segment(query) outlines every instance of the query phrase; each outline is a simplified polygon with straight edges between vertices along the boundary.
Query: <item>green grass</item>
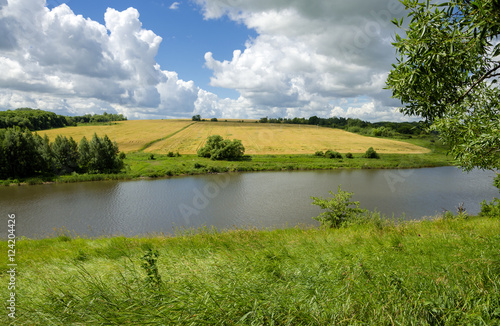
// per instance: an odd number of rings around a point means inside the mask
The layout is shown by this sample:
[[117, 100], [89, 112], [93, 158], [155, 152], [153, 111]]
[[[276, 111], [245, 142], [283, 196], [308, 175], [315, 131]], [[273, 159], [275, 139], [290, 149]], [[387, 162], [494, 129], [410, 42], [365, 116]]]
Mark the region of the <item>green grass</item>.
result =
[[[15, 321], [7, 319], [6, 313], [0, 314], [0, 325], [167, 325], [462, 325], [500, 325], [500, 218], [442, 218], [432, 221], [394, 223], [375, 218], [370, 222], [338, 229], [300, 228], [267, 231], [249, 230], [233, 230], [222, 232], [211, 230], [179, 230], [176, 237], [155, 236], [139, 238], [106, 238], [90, 239], [74, 238], [63, 232], [59, 237], [40, 240], [20, 239], [16, 244], [18, 265], [17, 284], [17, 317]], [[158, 286], [148, 280], [142, 258], [149, 249], [158, 250], [157, 270], [161, 279]], [[2, 297], [7, 298], [8, 276], [3, 268], [0, 275]], [[1, 245], [6, 253], [5, 240]]]

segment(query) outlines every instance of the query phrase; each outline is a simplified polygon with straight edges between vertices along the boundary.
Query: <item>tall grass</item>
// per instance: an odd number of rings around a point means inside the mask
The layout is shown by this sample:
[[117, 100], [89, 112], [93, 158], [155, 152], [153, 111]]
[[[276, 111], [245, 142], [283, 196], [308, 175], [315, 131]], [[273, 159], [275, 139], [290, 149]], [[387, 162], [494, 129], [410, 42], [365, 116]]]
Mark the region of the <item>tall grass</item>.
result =
[[[339, 229], [301, 228], [268, 231], [248, 230], [230, 230], [223, 233], [209, 228], [196, 233], [189, 230], [181, 231], [174, 237], [154, 236], [147, 238], [110, 238], [88, 239], [62, 237], [40, 240], [18, 240], [18, 314], [15, 322], [6, 318], [6, 313], [0, 316], [1, 325], [173, 325], [362, 325], [499, 325], [500, 319], [500, 218], [442, 218], [432, 221], [397, 223], [381, 219], [375, 213], [371, 219]], [[2, 269], [1, 282], [7, 284], [8, 275]], [[2, 286], [0, 292], [6, 297], [7, 286]]]

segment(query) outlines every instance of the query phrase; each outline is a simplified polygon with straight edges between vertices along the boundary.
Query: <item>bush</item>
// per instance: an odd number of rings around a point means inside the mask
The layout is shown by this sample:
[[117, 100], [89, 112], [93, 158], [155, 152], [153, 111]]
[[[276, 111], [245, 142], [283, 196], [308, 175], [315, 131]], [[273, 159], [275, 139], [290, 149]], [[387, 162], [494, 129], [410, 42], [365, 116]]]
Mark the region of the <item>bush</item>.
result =
[[238, 159], [243, 157], [245, 149], [243, 145], [240, 140], [235, 140], [231, 141], [227, 139], [225, 140], [219, 135], [213, 135], [208, 137], [207, 141], [204, 147], [198, 150], [198, 156], [203, 157], [211, 158], [213, 160], [221, 160]]
[[330, 150], [327, 150], [324, 155], [325, 155], [326, 158], [334, 158], [341, 159], [343, 158], [341, 154], [338, 152]]
[[174, 157], [175, 155], [171, 150], [169, 153], [168, 151], [167, 157]]
[[150, 154], [149, 156], [149, 160], [155, 160], [156, 159], [154, 155], [155, 154]]
[[[312, 218], [318, 221], [324, 226], [334, 228], [332, 227], [338, 228], [344, 223], [354, 219], [358, 219], [360, 215], [366, 212], [368, 210], [359, 208], [360, 203], [356, 201], [352, 203], [350, 200], [353, 194], [346, 191], [342, 191], [339, 184], [337, 195], [331, 191], [329, 193], [334, 197], [330, 199], [325, 199], [321, 197], [310, 197], [314, 200], [312, 204], [317, 206], [327, 211], [322, 213], [318, 216]], [[353, 205], [355, 207], [349, 207]]]
[[219, 120], [216, 118], [211, 118], [212, 123], [213, 122], [217, 122]]
[[323, 157], [325, 155], [323, 151], [316, 151], [314, 155], [316, 156]]
[[371, 158], [377, 159], [381, 158], [380, 157], [377, 152], [372, 148], [374, 147], [370, 147], [365, 153], [363, 156], [364, 158], [368, 158], [373, 159]]
[[347, 153], [346, 156], [346, 158], [350, 159], [354, 158], [353, 157], [352, 153]]
[[479, 214], [479, 216], [490, 217], [495, 218], [493, 217], [499, 218], [500, 216], [500, 199], [496, 198], [494, 198], [492, 202], [488, 203], [484, 200], [481, 204], [481, 210]]

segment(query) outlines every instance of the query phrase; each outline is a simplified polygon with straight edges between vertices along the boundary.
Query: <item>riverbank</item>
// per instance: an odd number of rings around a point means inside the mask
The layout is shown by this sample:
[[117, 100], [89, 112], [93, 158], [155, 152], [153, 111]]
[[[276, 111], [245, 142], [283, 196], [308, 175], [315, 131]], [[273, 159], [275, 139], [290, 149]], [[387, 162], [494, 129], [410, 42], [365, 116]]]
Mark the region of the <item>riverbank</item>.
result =
[[[221, 232], [206, 229], [196, 233], [189, 230], [179, 230], [175, 237], [156, 236], [127, 238], [123, 237], [88, 239], [74, 238], [64, 233], [54, 238], [39, 240], [19, 239], [16, 243], [18, 267], [16, 294], [17, 301], [16, 320], [8, 319], [6, 311], [0, 316], [1, 324], [35, 325], [102, 324], [207, 324], [215, 325], [250, 324], [298, 325], [405, 324], [455, 325], [476, 324], [492, 325], [500, 322], [500, 220], [496, 218], [446, 216], [430, 221], [397, 223], [379, 219], [375, 213], [369, 221], [338, 229], [300, 228], [267, 231], [249, 230], [232, 230]], [[0, 276], [2, 298], [8, 298], [8, 275], [5, 263]], [[7, 242], [1, 241], [2, 247], [7, 253]]]
[[313, 170], [352, 169], [393, 169], [433, 167], [454, 165], [454, 161], [451, 157], [446, 155], [446, 148], [431, 138], [420, 139], [416, 138], [404, 140], [410, 143], [430, 149], [432, 152], [421, 154], [380, 154], [380, 159], [371, 159], [363, 158], [361, 154], [353, 154], [353, 158], [346, 158], [343, 152], [344, 159], [333, 159], [317, 156], [313, 154], [269, 155], [247, 155], [243, 160], [235, 161], [215, 161], [193, 155], [172, 156], [161, 154], [138, 152], [127, 154], [125, 161], [126, 169], [121, 174], [74, 174], [55, 177], [39, 177], [22, 180], [5, 180], [0, 183], [4, 185], [21, 185], [26, 184], [33, 185], [54, 182], [61, 183], [108, 180], [131, 180], [145, 178], [158, 178], [175, 176], [198, 175], [214, 173], [239, 172], [274, 171]]

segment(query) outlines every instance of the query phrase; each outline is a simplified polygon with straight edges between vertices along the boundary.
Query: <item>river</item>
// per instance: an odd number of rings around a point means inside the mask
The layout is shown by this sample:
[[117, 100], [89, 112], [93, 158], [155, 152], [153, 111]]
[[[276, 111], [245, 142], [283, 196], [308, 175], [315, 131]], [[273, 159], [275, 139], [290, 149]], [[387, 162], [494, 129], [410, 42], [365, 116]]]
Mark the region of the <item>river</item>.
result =
[[484, 199], [489, 201], [499, 196], [498, 189], [492, 186], [494, 172], [476, 170], [467, 174], [455, 167], [398, 170], [345, 170], [239, 173], [181, 177], [153, 180], [88, 182], [82, 183], [0, 187], [0, 204], [5, 224], [0, 234], [5, 240], [7, 233], [7, 214], [16, 214], [16, 236], [39, 238], [57, 234], [55, 230], [66, 229], [74, 234], [87, 237], [107, 235], [124, 235], [129, 236], [160, 233], [172, 234], [175, 228], [213, 226], [222, 229], [237, 227], [275, 228], [302, 224], [319, 225], [311, 217], [319, 214], [320, 210], [311, 204], [310, 196], [328, 196], [329, 189], [336, 192], [339, 184], [346, 190], [355, 193], [353, 200], [361, 201], [361, 206], [370, 209], [376, 209], [390, 216], [400, 217], [405, 213], [405, 219], [416, 219], [441, 213], [445, 210], [455, 211], [461, 202], [470, 214], [477, 214], [480, 210], [480, 202]]

